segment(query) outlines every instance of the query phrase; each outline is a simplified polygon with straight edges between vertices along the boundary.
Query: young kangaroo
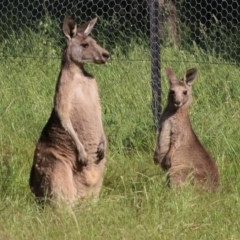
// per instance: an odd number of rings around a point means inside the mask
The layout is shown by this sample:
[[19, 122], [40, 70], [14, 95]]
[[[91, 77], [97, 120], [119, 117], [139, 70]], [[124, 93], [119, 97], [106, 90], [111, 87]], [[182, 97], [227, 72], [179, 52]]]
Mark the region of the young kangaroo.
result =
[[29, 181], [31, 190], [39, 200], [46, 198], [51, 198], [57, 201], [64, 201], [72, 203], [77, 199], [89, 196], [98, 197], [102, 184], [105, 161], [106, 141], [101, 116], [101, 109], [97, 84], [93, 76], [88, 73], [84, 70], [84, 64], [90, 62], [101, 64], [105, 63], [109, 57], [109, 53], [98, 45], [94, 39], [89, 36], [98, 18], [96, 18], [80, 26], [79, 26], [70, 17], [65, 17], [63, 24], [63, 32], [67, 39], [67, 45], [63, 55], [61, 69], [57, 82], [54, 100], [54, 106], [50, 117], [42, 132], [35, 149], [34, 158]]
[[168, 179], [171, 184], [175, 186], [181, 186], [190, 175], [193, 179], [193, 183], [200, 183], [205, 189], [214, 190], [219, 186], [219, 173], [215, 162], [199, 141], [192, 128], [189, 116], [189, 108], [192, 99], [191, 86], [196, 76], [197, 70], [194, 68], [187, 71], [183, 79], [179, 81], [172, 69], [166, 67], [166, 73], [169, 80], [170, 87], [168, 97], [168, 103], [161, 117], [156, 148], [154, 156], [154, 161], [157, 165], [159, 163], [164, 170], [168, 170]]

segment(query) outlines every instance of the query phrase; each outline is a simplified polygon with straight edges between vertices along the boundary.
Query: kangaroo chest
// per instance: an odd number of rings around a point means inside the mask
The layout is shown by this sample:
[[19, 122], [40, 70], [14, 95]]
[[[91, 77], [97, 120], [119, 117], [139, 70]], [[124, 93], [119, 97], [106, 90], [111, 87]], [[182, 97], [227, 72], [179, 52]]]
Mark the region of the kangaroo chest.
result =
[[75, 126], [75, 127], [83, 125], [84, 128], [87, 125], [89, 125], [88, 128], [92, 125], [97, 125], [95, 126], [99, 128], [102, 124], [101, 119], [101, 110], [100, 101], [99, 97], [97, 84], [95, 80], [96, 79], [84, 79], [80, 81], [76, 81], [73, 88], [73, 95], [71, 96], [70, 109], [70, 115]]
[[188, 140], [191, 135], [191, 129], [190, 122], [188, 118], [182, 118], [177, 116], [173, 116], [169, 118], [170, 132], [171, 146], [175, 148], [176, 149], [185, 144], [186, 140], [187, 142]]
[[76, 82], [74, 85], [72, 94], [70, 104], [71, 111], [77, 111], [90, 112], [94, 111], [95, 116], [99, 112], [100, 108], [100, 103], [99, 99], [98, 88], [95, 80], [93, 78], [92, 80], [82, 81]]
[[103, 131], [101, 116], [101, 110], [99, 97], [97, 84], [95, 79], [86, 77], [79, 74], [75, 74], [72, 78], [67, 79], [67, 81], [62, 81], [57, 94], [58, 95], [57, 99], [61, 102], [60, 106], [64, 106], [63, 109], [68, 112], [65, 114], [68, 115], [75, 131], [76, 131], [80, 140], [87, 142], [99, 142], [100, 137]]

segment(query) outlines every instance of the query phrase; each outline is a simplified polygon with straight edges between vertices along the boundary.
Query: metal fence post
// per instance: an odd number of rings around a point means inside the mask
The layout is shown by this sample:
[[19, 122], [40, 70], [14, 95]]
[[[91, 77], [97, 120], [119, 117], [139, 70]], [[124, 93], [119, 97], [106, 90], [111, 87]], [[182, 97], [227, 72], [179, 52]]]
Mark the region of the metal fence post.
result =
[[149, 0], [150, 25], [150, 36], [151, 58], [151, 66], [152, 88], [152, 110], [154, 118], [154, 122], [156, 129], [159, 127], [159, 122], [161, 114], [161, 57], [160, 38], [160, 34], [161, 8], [160, 0]]

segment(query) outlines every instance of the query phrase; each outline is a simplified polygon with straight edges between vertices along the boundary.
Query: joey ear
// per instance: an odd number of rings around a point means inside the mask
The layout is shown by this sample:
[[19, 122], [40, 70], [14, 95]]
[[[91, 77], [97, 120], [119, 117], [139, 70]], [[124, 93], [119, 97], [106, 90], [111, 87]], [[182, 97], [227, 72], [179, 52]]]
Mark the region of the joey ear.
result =
[[69, 16], [65, 16], [63, 23], [63, 32], [65, 36], [69, 39], [74, 38], [72, 37], [76, 36], [77, 32], [77, 25], [74, 20], [70, 17]]
[[186, 74], [185, 72], [184, 81], [185, 81], [187, 85], [191, 86], [195, 79], [196, 78], [197, 70], [196, 68], [192, 68], [188, 70], [187, 70]]
[[176, 82], [178, 82], [177, 78], [174, 72], [171, 68], [167, 67], [165, 68], [167, 69], [165, 69], [167, 77], [170, 83], [172, 84]]
[[93, 28], [96, 23], [97, 19], [97, 17], [85, 23], [78, 27], [77, 31], [81, 34], [86, 35], [84, 36], [88, 36], [91, 32]]

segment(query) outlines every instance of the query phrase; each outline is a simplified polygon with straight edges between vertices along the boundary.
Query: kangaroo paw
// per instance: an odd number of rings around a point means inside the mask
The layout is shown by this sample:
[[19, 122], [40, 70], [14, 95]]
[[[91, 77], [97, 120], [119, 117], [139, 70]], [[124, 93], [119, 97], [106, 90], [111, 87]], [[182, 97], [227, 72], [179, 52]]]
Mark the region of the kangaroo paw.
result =
[[105, 156], [105, 150], [103, 146], [102, 147], [102, 143], [98, 148], [96, 153], [97, 159], [96, 163], [97, 162], [100, 162]]
[[159, 164], [159, 156], [157, 152], [158, 151], [155, 151], [153, 159], [155, 164], [157, 164], [155, 165]]
[[165, 157], [161, 163], [161, 166], [163, 170], [167, 170], [171, 168], [171, 162], [169, 157]]
[[79, 148], [77, 154], [78, 154], [77, 158], [78, 162], [82, 164], [83, 165], [87, 165], [88, 159], [87, 152], [86, 154], [85, 150], [81, 150], [80, 152]]

